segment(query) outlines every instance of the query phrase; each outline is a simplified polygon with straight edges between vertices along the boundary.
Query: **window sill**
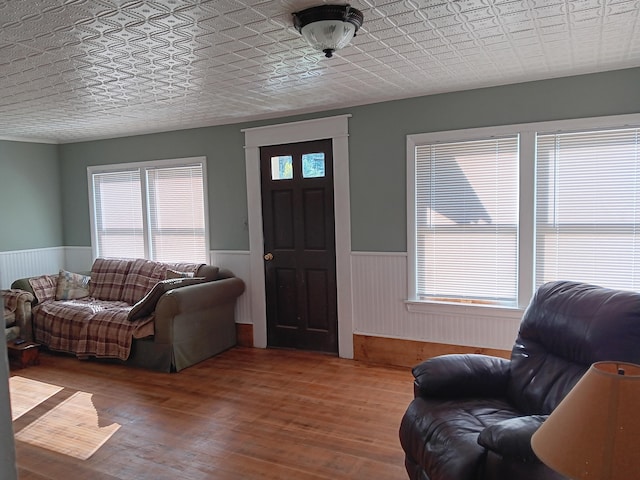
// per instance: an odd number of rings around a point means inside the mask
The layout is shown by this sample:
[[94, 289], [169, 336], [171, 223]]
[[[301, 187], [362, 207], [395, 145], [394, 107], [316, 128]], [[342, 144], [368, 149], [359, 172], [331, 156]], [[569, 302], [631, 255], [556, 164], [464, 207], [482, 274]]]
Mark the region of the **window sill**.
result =
[[407, 311], [412, 313], [425, 314], [453, 315], [460, 316], [485, 316], [520, 320], [524, 312], [524, 308], [506, 306], [474, 304], [463, 304], [443, 302], [428, 301], [406, 300], [405, 304]]

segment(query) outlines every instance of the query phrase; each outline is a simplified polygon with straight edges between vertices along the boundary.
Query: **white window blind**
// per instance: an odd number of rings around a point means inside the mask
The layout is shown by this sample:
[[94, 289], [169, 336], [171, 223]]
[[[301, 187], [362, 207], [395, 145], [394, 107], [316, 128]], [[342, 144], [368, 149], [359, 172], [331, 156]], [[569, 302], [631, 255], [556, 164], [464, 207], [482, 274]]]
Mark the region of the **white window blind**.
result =
[[203, 162], [188, 162], [184, 160], [147, 162], [138, 167], [118, 166], [100, 167], [100, 171], [90, 171], [92, 189], [95, 254], [102, 257], [146, 258], [168, 262], [208, 262], [207, 250], [204, 166]]
[[97, 245], [97, 250], [100, 256], [109, 257], [126, 257], [143, 258], [145, 253], [144, 246], [144, 234], [141, 187], [139, 170], [126, 170], [111, 172], [97, 173], [92, 176], [95, 226]]
[[418, 299], [425, 299], [457, 302], [514, 305], [517, 299], [518, 225], [518, 194], [519, 136], [514, 135], [509, 137], [417, 146], [415, 151], [416, 233], [416, 292]]
[[205, 262], [203, 254], [206, 250], [205, 245], [204, 202], [203, 172], [201, 165], [191, 165], [172, 168], [156, 168], [147, 170], [147, 177], [151, 258], [160, 260], [176, 262], [187, 259], [192, 259]]
[[640, 290], [640, 128], [537, 135], [536, 248], [536, 285], [550, 280], [567, 279], [592, 283], [614, 288]]

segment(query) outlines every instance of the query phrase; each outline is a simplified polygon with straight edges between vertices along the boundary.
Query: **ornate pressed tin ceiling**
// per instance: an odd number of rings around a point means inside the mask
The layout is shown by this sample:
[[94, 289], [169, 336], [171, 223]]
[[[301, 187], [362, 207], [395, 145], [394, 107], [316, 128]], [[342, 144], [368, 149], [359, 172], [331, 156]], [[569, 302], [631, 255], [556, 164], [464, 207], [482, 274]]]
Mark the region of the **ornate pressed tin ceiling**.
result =
[[640, 0], [354, 0], [349, 3], [363, 12], [365, 21], [352, 43], [329, 59], [311, 49], [293, 26], [291, 13], [321, 2], [305, 0], [0, 0], [0, 138], [33, 139], [66, 142], [238, 122], [471, 88], [640, 66]]

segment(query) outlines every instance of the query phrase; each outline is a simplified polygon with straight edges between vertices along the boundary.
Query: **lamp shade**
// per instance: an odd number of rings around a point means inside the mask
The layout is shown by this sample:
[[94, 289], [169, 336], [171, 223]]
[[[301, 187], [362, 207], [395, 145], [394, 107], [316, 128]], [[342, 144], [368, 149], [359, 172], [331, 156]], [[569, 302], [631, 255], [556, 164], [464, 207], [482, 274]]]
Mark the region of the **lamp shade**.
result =
[[640, 467], [640, 365], [618, 362], [599, 362], [593, 364], [532, 437], [531, 445], [538, 458], [552, 469], [574, 480], [629, 480], [637, 477]]
[[349, 5], [333, 5], [325, 4], [293, 13], [294, 25], [309, 45], [315, 49], [323, 52], [328, 57], [332, 57], [334, 51], [345, 47], [352, 40], [363, 21], [362, 13]]

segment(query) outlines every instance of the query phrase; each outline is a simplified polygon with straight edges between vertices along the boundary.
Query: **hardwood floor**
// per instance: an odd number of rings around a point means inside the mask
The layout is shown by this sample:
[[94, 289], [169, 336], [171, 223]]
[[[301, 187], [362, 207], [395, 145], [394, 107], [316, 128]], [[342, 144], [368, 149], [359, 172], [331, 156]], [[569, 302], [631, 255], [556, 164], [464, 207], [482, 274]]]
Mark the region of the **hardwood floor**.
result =
[[401, 480], [407, 478], [403, 463], [404, 458], [398, 439], [398, 429], [401, 417], [412, 397], [412, 377], [409, 368], [379, 366], [312, 353], [238, 347], [176, 374], [166, 374], [99, 362], [83, 362], [70, 357], [42, 354], [40, 365], [14, 371], [10, 374], [65, 387], [62, 391], [13, 423], [16, 432], [75, 392], [90, 392], [101, 426], [116, 422], [122, 426], [92, 457], [84, 461], [16, 441], [20, 480], [69, 479], [112, 480], [121, 479], [294, 479], [298, 480], [349, 479]]

